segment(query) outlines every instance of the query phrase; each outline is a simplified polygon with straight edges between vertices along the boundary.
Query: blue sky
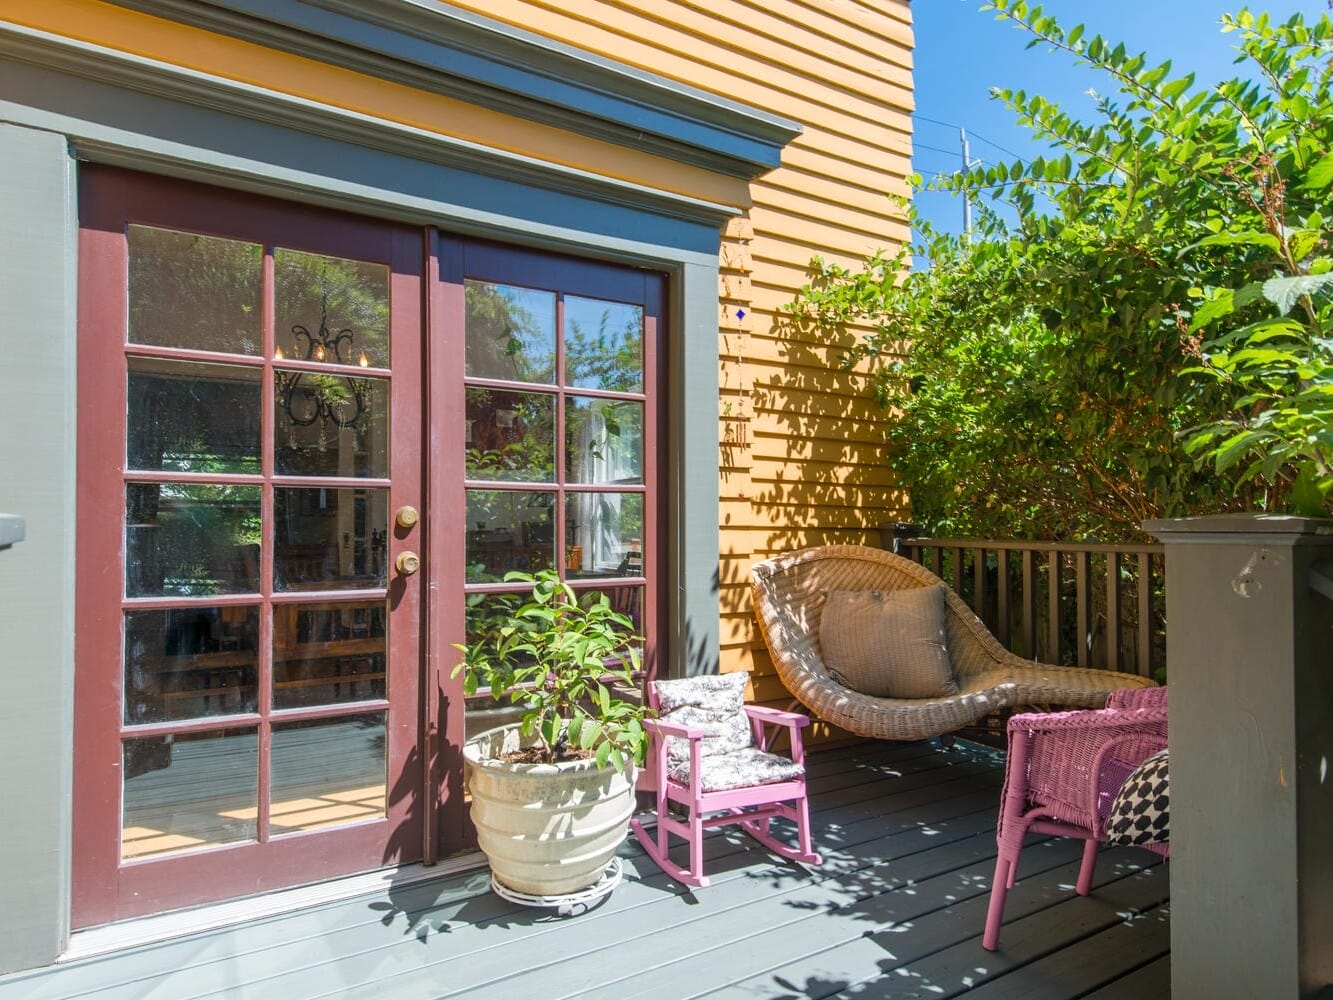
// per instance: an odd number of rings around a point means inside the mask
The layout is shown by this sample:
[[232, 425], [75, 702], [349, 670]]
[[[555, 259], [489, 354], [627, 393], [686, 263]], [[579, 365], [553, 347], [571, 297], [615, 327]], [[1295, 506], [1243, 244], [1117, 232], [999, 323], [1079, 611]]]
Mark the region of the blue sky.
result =
[[[1042, 155], [1046, 148], [1015, 125], [1011, 111], [988, 95], [994, 86], [1026, 90], [1056, 101], [1076, 117], [1092, 117], [1095, 108], [1087, 89], [1114, 92], [1104, 77], [1089, 68], [1075, 66], [1068, 57], [1042, 46], [1024, 50], [1031, 36], [1007, 22], [996, 21], [993, 13], [981, 13], [981, 0], [914, 0], [911, 5], [916, 37], [915, 68], [914, 169], [926, 176], [938, 171], [958, 169], [961, 161], [958, 125], [968, 129], [972, 156], [992, 163]], [[1217, 24], [1223, 12], [1237, 12], [1242, 6], [1210, 0], [1047, 0], [1042, 7], [1067, 30], [1079, 22], [1113, 42], [1122, 41], [1130, 52], [1147, 52], [1152, 64], [1171, 58], [1174, 76], [1195, 70], [1199, 82], [1212, 84], [1236, 75], [1243, 67], [1234, 66], [1236, 34], [1222, 34]], [[936, 225], [956, 233], [962, 229], [961, 201], [940, 193], [919, 193], [916, 203]], [[1279, 19], [1301, 10], [1309, 23], [1327, 9], [1325, 0], [1275, 0], [1268, 4], [1251, 4], [1253, 13], [1265, 10]]]

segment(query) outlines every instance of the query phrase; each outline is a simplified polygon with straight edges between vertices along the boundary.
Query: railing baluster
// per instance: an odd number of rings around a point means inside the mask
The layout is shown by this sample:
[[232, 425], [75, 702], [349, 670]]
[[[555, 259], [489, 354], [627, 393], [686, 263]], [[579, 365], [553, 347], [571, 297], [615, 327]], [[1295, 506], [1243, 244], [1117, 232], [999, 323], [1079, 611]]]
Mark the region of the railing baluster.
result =
[[942, 550], [938, 547], [932, 547], [930, 551], [931, 555], [931, 568], [934, 574], [938, 577], [943, 578], [942, 567]]
[[1030, 659], [1036, 659], [1037, 655], [1035, 601], [1036, 597], [1035, 576], [1035, 552], [1031, 549], [1025, 549], [1022, 553], [1022, 627], [1023, 655]]
[[994, 621], [989, 612], [986, 582], [986, 561], [984, 548], [972, 548], [973, 568], [974, 605], [977, 615], [994, 631]]
[[952, 574], [951, 587], [966, 601], [966, 597], [964, 588], [963, 551], [962, 547], [955, 547], [951, 549], [952, 559]]
[[1077, 642], [1076, 661], [1078, 666], [1085, 667], [1089, 665], [1091, 632], [1090, 597], [1090, 553], [1083, 551], [1073, 554], [1075, 573], [1075, 599]]
[[1121, 589], [1120, 584], [1120, 553], [1109, 551], [1106, 555], [1106, 639], [1105, 643], [1106, 659], [1104, 666], [1112, 670], [1120, 670]]
[[996, 635], [1001, 644], [1007, 648], [1011, 648], [1010, 589], [1008, 550], [1001, 548], [996, 550], [997, 564], [996, 612], [997, 625]]
[[1152, 582], [1151, 571], [1152, 557], [1151, 553], [1141, 552], [1138, 558], [1139, 579], [1138, 584], [1138, 646], [1137, 669], [1141, 675], [1151, 676], [1153, 669], [1152, 618]]
[[1049, 553], [1048, 568], [1048, 637], [1047, 662], [1060, 663], [1061, 587], [1062, 554], [1054, 549]]

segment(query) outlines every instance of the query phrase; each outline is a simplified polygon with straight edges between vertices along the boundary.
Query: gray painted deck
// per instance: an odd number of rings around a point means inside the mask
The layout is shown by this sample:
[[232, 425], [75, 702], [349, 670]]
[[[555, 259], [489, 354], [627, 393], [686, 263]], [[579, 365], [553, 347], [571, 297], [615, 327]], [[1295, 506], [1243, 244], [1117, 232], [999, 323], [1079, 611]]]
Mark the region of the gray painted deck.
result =
[[948, 750], [931, 743], [870, 743], [813, 754], [810, 763], [816, 842], [827, 861], [811, 871], [777, 861], [753, 843], [722, 830], [712, 834], [707, 857], [712, 886], [691, 893], [669, 880], [630, 842], [623, 850], [627, 879], [600, 908], [563, 920], [508, 904], [489, 892], [485, 872], [444, 878], [77, 962], [0, 980], [0, 1000], [63, 998], [267, 998], [600, 997], [895, 997], [1152, 998], [1169, 996], [1169, 933], [1167, 868], [1148, 852], [1122, 848], [1102, 852], [1094, 894], [1080, 900], [1072, 891], [1080, 851], [1077, 842], [1035, 839], [1025, 852], [1019, 882], [1009, 897], [1001, 951], [989, 954], [979, 946], [995, 852], [993, 827], [1002, 776], [1002, 758], [992, 751], [962, 743]]

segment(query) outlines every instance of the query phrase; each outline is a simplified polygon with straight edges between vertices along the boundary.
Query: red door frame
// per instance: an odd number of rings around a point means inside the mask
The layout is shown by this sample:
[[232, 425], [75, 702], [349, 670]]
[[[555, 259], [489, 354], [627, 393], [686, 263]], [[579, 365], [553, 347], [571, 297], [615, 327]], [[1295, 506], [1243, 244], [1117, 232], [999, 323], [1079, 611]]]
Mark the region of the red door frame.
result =
[[[81, 177], [79, 272], [77, 582], [76, 586], [74, 792], [73, 926], [82, 927], [221, 897], [241, 895], [421, 858], [423, 845], [420, 677], [421, 577], [389, 576], [388, 700], [356, 703], [350, 712], [387, 711], [388, 799], [386, 818], [338, 828], [289, 833], [266, 843], [216, 846], [165, 857], [121, 862], [121, 740], [126, 734], [152, 736], [171, 731], [257, 727], [262, 748], [269, 738], [271, 617], [261, 615], [259, 713], [191, 723], [127, 727], [122, 725], [122, 622], [124, 609], [176, 605], [181, 601], [124, 598], [123, 537], [127, 347], [127, 225], [138, 223], [389, 264], [390, 268], [390, 512], [406, 505], [422, 508], [421, 417], [422, 244], [420, 230], [235, 192], [96, 166], [84, 166]], [[264, 476], [210, 476], [208, 481], [259, 483], [272, 474], [273, 358], [272, 257], [265, 255], [264, 347], [257, 358], [224, 360], [264, 369]], [[208, 598], [208, 604], [262, 604], [274, 591], [269, 557], [259, 586], [264, 597]], [[418, 535], [392, 529], [387, 558], [420, 545], [424, 527]], [[152, 355], [216, 361], [223, 357], [204, 352], [152, 348]], [[282, 720], [331, 716], [342, 709], [287, 709]], [[258, 800], [262, 818], [267, 807], [268, 776], [260, 766]], [[265, 524], [272, 524], [272, 490], [264, 490]], [[372, 479], [356, 485], [387, 485]]]
[[[636, 304], [644, 307], [645, 453], [644, 618], [647, 674], [657, 674], [663, 617], [665, 493], [662, 488], [666, 388], [663, 371], [667, 279], [661, 273], [474, 241], [319, 208], [107, 167], [84, 165], [80, 178], [78, 444], [73, 925], [83, 927], [214, 899], [244, 895], [419, 859], [427, 863], [475, 845], [463, 787], [464, 701], [452, 671], [465, 630], [462, 591], [464, 575], [464, 278], [472, 278]], [[155, 603], [123, 598], [123, 536], [125, 462], [127, 267], [126, 226], [132, 222], [391, 264], [391, 512], [410, 504], [425, 514], [414, 530], [391, 527], [389, 562], [404, 548], [421, 552], [423, 570], [411, 579], [390, 576], [391, 662], [400, 664], [387, 702], [356, 702], [355, 711], [390, 710], [389, 817], [351, 827], [283, 835], [279, 840], [196, 850], [165, 858], [120, 862], [121, 738], [168, 730], [224, 728], [214, 718], [197, 725], [121, 726], [122, 611]], [[272, 295], [265, 295], [264, 350], [248, 362], [261, 369], [274, 354]], [[229, 717], [226, 726], [259, 726], [262, 740], [269, 731], [259, 715]], [[220, 355], [152, 348], [155, 355], [220, 361]], [[272, 428], [272, 375], [265, 374], [265, 429]], [[255, 604], [255, 595], [209, 599], [210, 604]], [[261, 664], [267, 658], [271, 624], [260, 634]], [[262, 595], [272, 595], [271, 557], [261, 584]], [[261, 675], [261, 713], [269, 708], [265, 670]], [[209, 480], [256, 482], [256, 477], [218, 477]], [[266, 258], [266, 289], [272, 285], [271, 258]]]

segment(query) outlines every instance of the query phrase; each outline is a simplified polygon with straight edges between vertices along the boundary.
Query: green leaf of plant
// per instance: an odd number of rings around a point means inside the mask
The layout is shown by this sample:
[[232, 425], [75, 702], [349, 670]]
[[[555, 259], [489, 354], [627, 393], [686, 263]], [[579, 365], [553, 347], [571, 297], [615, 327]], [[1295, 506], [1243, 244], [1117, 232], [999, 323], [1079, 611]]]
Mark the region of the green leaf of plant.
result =
[[1290, 313], [1303, 296], [1317, 297], [1329, 289], [1333, 289], [1333, 273], [1320, 275], [1306, 275], [1268, 279], [1263, 285], [1263, 293], [1278, 309], [1284, 315]]
[[1325, 153], [1306, 173], [1303, 185], [1305, 189], [1313, 191], [1327, 187], [1333, 183], [1333, 154]]
[[1331, 484], [1328, 480], [1322, 482], [1315, 462], [1307, 462], [1301, 464], [1297, 477], [1293, 484], [1291, 494], [1291, 502], [1294, 512], [1300, 515], [1310, 517], [1326, 517], [1328, 513], [1325, 505]]

